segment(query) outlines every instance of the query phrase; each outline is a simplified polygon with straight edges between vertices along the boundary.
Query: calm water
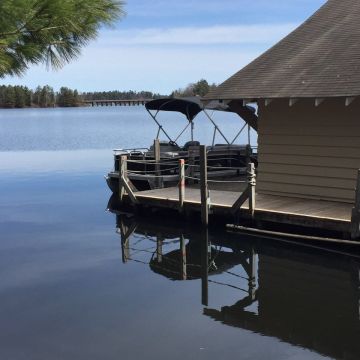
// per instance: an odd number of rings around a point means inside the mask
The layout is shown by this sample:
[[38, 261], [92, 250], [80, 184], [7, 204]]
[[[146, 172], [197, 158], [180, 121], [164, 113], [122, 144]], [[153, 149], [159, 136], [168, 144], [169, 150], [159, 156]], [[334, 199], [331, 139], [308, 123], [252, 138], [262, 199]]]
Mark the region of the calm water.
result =
[[[10, 360], [89, 359], [353, 359], [360, 359], [359, 284], [359, 263], [353, 258], [326, 253], [321, 253], [223, 233], [202, 233], [196, 229], [164, 219], [160, 223], [150, 219], [138, 219], [106, 211], [110, 194], [102, 177], [112, 165], [111, 148], [149, 145], [156, 130], [142, 108], [118, 108], [27, 110], [0, 110], [0, 305], [0, 359]], [[226, 119], [226, 134], [233, 134], [239, 126], [236, 119]], [[169, 117], [164, 120], [176, 131], [177, 119]], [[201, 139], [212, 136], [211, 127], [199, 133]]]

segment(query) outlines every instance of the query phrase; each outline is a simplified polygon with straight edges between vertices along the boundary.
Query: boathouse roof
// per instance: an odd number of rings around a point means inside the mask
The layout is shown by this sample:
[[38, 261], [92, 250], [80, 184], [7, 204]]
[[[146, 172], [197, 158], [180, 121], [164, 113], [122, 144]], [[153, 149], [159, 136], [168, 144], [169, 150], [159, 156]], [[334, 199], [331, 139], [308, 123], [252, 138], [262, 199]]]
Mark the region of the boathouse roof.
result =
[[225, 100], [238, 99], [285, 98], [305, 98], [350, 97], [360, 95], [360, 0], [329, 0], [322, 7], [300, 26], [286, 37], [262, 55], [206, 95], [205, 99], [221, 99]]

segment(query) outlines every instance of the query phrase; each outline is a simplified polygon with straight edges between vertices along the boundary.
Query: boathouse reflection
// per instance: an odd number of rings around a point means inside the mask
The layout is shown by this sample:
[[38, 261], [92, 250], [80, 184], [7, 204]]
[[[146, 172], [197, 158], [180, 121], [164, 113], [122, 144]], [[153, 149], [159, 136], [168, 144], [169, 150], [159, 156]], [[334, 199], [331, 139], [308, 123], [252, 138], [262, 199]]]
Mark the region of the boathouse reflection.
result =
[[[359, 263], [357, 259], [338, 255], [315, 253], [314, 249], [299, 248], [272, 243], [235, 238], [230, 234], [213, 235], [206, 232], [196, 234], [179, 229], [151, 224], [137, 223], [119, 215], [117, 215], [117, 231], [121, 234], [122, 258], [125, 263], [132, 258], [130, 241], [133, 233], [151, 237], [156, 244], [148, 264], [152, 271], [173, 280], [188, 280], [201, 279], [203, 314], [226, 325], [248, 330], [266, 336], [275, 337], [282, 341], [311, 350], [330, 357], [340, 359], [360, 359], [359, 286]], [[239, 291], [239, 300], [232, 305], [215, 308], [208, 307], [209, 299], [209, 287], [212, 283], [231, 287]], [[230, 270], [238, 265], [242, 267], [246, 276], [247, 289], [238, 285], [244, 282], [244, 278]], [[177, 248], [164, 252], [165, 241], [173, 241]], [[233, 281], [223, 281], [220, 275], [212, 279], [212, 275], [231, 274]], [[217, 291], [211, 287], [210, 291]], [[252, 304], [257, 305], [255, 310]]]

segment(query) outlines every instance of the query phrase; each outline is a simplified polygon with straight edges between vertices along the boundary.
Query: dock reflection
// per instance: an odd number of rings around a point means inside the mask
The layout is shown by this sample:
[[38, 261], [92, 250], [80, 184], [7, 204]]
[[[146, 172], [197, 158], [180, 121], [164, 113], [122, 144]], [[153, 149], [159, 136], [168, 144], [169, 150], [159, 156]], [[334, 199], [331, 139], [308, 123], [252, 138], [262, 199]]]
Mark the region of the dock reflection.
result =
[[[132, 217], [116, 215], [116, 228], [121, 237], [122, 262], [136, 261], [136, 244], [142, 237], [152, 244], [152, 249], [148, 250], [149, 260], [143, 262], [153, 272], [174, 281], [201, 280], [201, 297], [204, 315], [226, 325], [243, 329], [266, 336], [274, 337], [290, 344], [303, 347], [329, 357], [340, 359], [360, 359], [360, 345], [358, 340], [360, 335], [359, 302], [360, 283], [359, 276], [359, 259], [331, 253], [322, 253], [313, 249], [300, 248], [271, 242], [264, 242], [260, 239], [240, 238], [231, 234], [223, 233], [215, 234], [207, 231], [197, 232], [170, 225], [158, 225], [150, 221], [139, 221]], [[221, 286], [234, 289], [237, 293], [238, 300], [229, 306], [210, 307], [212, 291], [222, 291]], [[226, 274], [226, 280], [221, 276]], [[138, 236], [136, 241], [134, 234]]]

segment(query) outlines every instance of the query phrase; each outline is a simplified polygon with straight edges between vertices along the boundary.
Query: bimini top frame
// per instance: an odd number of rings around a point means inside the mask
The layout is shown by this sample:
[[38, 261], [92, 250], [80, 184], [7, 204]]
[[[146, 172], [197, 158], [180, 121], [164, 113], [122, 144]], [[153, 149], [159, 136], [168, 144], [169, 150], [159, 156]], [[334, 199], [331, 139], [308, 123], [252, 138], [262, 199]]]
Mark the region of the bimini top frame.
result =
[[[231, 110], [227, 104], [219, 101], [212, 101], [205, 104], [198, 97], [194, 96], [195, 97], [177, 98], [162, 98], [153, 100], [145, 104], [146, 109], [155, 122], [158, 126], [157, 138], [159, 138], [160, 132], [163, 132], [170, 142], [176, 144], [177, 141], [190, 125], [191, 127], [191, 141], [194, 141], [194, 125], [193, 121], [198, 114], [203, 111], [206, 116], [213, 125], [214, 126], [213, 145], [214, 145], [216, 133], [218, 132], [226, 142], [228, 145], [233, 144], [238, 137], [245, 128], [246, 127], [246, 123], [241, 129], [232, 141], [228, 140], [219, 127], [212, 118], [209, 113], [209, 111], [221, 111], [238, 113], [235, 111]], [[185, 127], [174, 140], [171, 138], [157, 118], [160, 111], [165, 111], [178, 112], [184, 114], [188, 122]], [[249, 111], [255, 114], [255, 108], [245, 105], [247, 111]]]

